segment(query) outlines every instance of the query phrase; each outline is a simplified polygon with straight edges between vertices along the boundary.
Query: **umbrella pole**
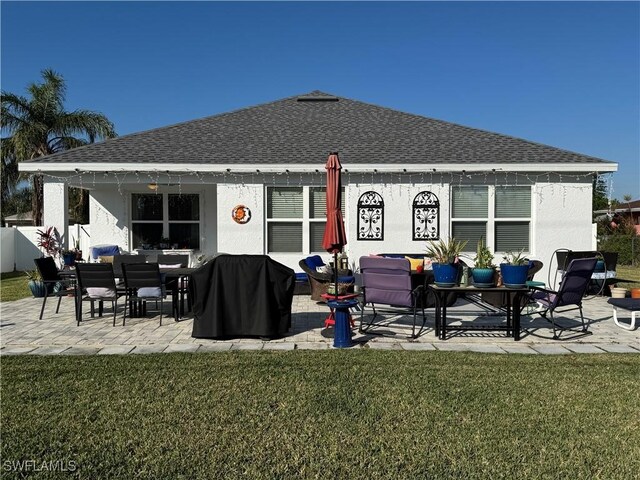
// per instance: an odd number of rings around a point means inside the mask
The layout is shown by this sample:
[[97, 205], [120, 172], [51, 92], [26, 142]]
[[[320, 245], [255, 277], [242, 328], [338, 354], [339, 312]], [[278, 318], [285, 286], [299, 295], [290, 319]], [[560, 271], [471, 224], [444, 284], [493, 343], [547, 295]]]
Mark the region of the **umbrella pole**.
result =
[[334, 252], [334, 287], [335, 299], [337, 302], [338, 298], [338, 271], [337, 256], [337, 252], [338, 251]]

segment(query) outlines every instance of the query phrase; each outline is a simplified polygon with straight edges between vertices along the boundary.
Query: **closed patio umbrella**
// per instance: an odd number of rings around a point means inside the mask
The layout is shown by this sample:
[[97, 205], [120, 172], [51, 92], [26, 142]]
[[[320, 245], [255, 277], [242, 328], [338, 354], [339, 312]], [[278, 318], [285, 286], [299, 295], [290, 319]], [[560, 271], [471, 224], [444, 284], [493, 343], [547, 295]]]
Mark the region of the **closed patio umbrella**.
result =
[[325, 167], [327, 171], [326, 184], [326, 223], [322, 246], [327, 252], [334, 254], [334, 281], [336, 299], [338, 295], [338, 269], [337, 254], [342, 251], [347, 242], [345, 231], [344, 222], [341, 210], [341, 164], [337, 152], [330, 153]]

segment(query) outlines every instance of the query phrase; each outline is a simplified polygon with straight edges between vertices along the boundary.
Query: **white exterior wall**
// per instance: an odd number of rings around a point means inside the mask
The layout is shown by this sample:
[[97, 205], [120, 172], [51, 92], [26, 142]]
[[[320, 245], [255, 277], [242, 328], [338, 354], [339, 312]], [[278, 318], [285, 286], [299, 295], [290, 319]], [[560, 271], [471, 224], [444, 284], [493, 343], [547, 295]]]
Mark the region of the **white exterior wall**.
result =
[[[426, 246], [426, 240], [414, 241], [412, 230], [413, 200], [418, 193], [425, 191], [430, 191], [438, 197], [440, 204], [440, 238], [447, 238], [449, 234], [449, 183], [392, 185], [390, 182], [373, 185], [365, 182], [353, 184], [348, 186], [347, 202], [348, 210], [346, 219], [348, 240], [346, 251], [352, 264], [362, 256], [378, 253], [424, 253]], [[383, 241], [357, 240], [357, 205], [359, 197], [364, 193], [371, 190], [380, 194], [384, 201], [384, 236]]]
[[[261, 184], [217, 184], [217, 194], [218, 208], [216, 217], [218, 228], [217, 252], [233, 254], [263, 254], [265, 250], [265, 185]], [[232, 218], [232, 212], [235, 206], [242, 204], [248, 207], [251, 213], [251, 218], [246, 224], [238, 224]]]
[[[90, 203], [91, 245], [114, 244], [119, 246], [126, 251], [134, 249], [136, 245], [130, 245], [130, 199], [132, 193], [152, 193], [145, 184], [121, 185], [120, 190], [113, 184], [99, 184], [90, 191]], [[200, 251], [204, 253], [216, 253], [217, 235], [217, 210], [216, 185], [208, 184], [202, 185], [160, 186], [159, 193], [196, 193], [200, 195], [200, 216], [201, 220], [200, 241]]]
[[591, 185], [586, 183], [572, 183], [564, 182], [561, 184], [555, 183], [539, 183], [535, 185], [532, 203], [533, 226], [532, 231], [532, 251], [531, 258], [540, 260], [544, 263], [544, 267], [536, 276], [536, 280], [548, 282], [549, 278], [549, 268], [551, 268], [551, 282], [553, 287], [554, 276], [557, 266], [554, 253], [557, 249], [584, 250], [593, 250], [592, 207], [592, 194]]
[[[346, 198], [345, 224], [348, 240], [346, 251], [351, 262], [357, 262], [360, 256], [381, 252], [424, 253], [426, 242], [412, 240], [412, 201], [420, 191], [432, 191], [440, 200], [440, 238], [448, 238], [450, 231], [450, 189], [449, 176], [429, 175], [429, 183], [400, 183], [398, 174], [376, 174], [375, 182], [367, 175], [343, 175]], [[195, 180], [181, 185], [180, 190], [185, 193], [199, 193], [201, 197], [201, 253], [266, 254], [265, 189], [266, 185], [324, 185], [324, 172], [314, 174], [285, 177], [254, 175], [250, 183], [229, 183], [229, 178], [214, 179], [217, 183], [202, 184]], [[531, 258], [541, 260], [545, 267], [535, 278], [547, 282], [549, 265], [555, 271], [554, 251], [559, 248], [578, 250], [589, 250], [593, 247], [591, 211], [591, 186], [587, 178], [583, 183], [566, 181], [566, 177], [561, 181], [535, 184], [532, 193]], [[106, 244], [117, 244], [127, 251], [131, 247], [129, 238], [130, 214], [130, 192], [150, 193], [145, 184], [126, 184], [102, 183], [99, 179], [90, 192], [91, 245]], [[357, 241], [357, 202], [360, 194], [372, 189], [384, 198], [384, 241]], [[298, 262], [307, 252], [286, 254], [271, 254], [272, 258], [299, 272]], [[241, 203], [251, 209], [252, 219], [246, 224], [237, 224], [231, 217], [232, 208]], [[480, 184], [500, 184], [505, 181], [502, 175], [496, 179], [489, 175]], [[161, 193], [178, 192], [178, 186], [161, 186]], [[38, 252], [26, 254], [29, 268]], [[24, 265], [24, 261], [16, 256], [16, 264]], [[329, 259], [330, 254], [324, 254], [322, 258]]]

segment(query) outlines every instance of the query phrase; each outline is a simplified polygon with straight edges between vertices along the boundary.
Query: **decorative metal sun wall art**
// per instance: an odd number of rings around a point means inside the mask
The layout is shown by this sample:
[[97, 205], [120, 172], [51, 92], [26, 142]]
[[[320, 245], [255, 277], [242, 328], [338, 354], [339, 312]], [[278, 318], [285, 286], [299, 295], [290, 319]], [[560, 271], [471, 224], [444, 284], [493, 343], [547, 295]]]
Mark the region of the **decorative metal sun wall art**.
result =
[[384, 201], [380, 194], [373, 191], [369, 191], [362, 194], [358, 201], [358, 217], [357, 224], [358, 232], [357, 236], [358, 240], [364, 240], [379, 241], [383, 240], [384, 234]]
[[439, 240], [439, 218], [440, 208], [439, 201], [436, 195], [428, 191], [424, 191], [415, 196], [413, 203], [413, 240]]

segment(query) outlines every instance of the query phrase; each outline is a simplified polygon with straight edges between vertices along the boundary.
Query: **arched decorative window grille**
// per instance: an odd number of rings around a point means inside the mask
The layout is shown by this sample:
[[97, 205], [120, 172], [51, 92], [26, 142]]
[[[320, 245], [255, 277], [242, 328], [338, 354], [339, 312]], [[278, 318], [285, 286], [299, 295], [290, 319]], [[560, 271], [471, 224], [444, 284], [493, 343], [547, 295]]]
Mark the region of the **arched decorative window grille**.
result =
[[384, 202], [380, 194], [372, 191], [369, 191], [362, 194], [358, 201], [358, 218], [357, 223], [358, 231], [357, 240], [383, 240], [384, 232]]
[[413, 240], [439, 240], [439, 218], [440, 208], [439, 201], [436, 195], [428, 191], [424, 191], [415, 196], [413, 203]]

